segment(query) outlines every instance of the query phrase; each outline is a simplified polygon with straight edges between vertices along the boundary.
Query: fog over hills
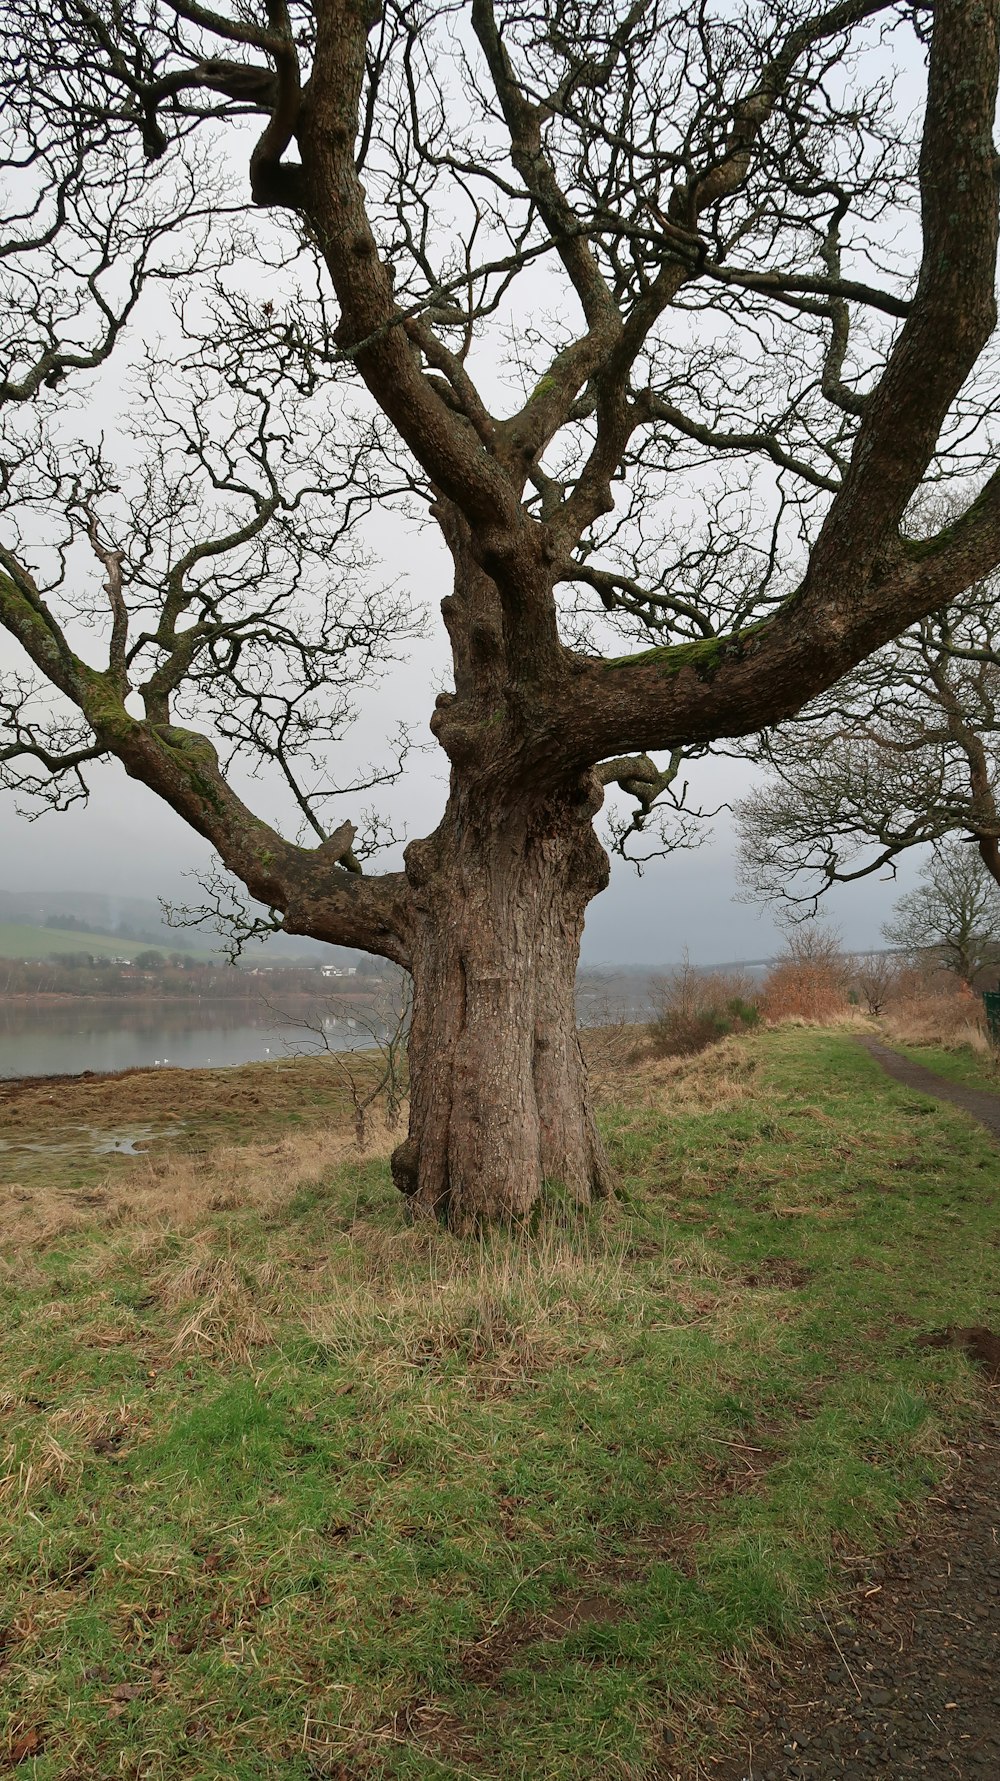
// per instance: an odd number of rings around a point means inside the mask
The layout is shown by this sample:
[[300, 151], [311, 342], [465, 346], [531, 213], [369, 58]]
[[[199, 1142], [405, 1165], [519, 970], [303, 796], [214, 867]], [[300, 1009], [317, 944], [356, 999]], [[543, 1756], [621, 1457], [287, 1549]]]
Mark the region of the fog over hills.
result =
[[[74, 913], [116, 933], [119, 920], [151, 933], [150, 943], [172, 950], [212, 951], [219, 940], [210, 930], [164, 930], [158, 896], [174, 904], [203, 902], [201, 884], [214, 870], [212, 850], [169, 809], [113, 767], [95, 769], [95, 793], [90, 805], [30, 822], [19, 815], [12, 800], [0, 794], [0, 885], [8, 895], [55, 914]], [[682, 959], [686, 947], [696, 965], [765, 958], [781, 948], [780, 911], [747, 904], [740, 897], [731, 820], [724, 809], [704, 830], [702, 846], [649, 861], [640, 877], [620, 860], [613, 861], [610, 886], [588, 908], [582, 948], [583, 967], [670, 969]], [[829, 916], [852, 951], [881, 945], [880, 931], [898, 895], [914, 883], [922, 861], [917, 856], [901, 862], [898, 882], [882, 876], [839, 887], [826, 901]], [[388, 811], [400, 834], [428, 833], [439, 818], [445, 789], [435, 776], [435, 757], [419, 753], [411, 780]], [[708, 759], [692, 768], [693, 795], [709, 809], [738, 800], [755, 780], [747, 763]], [[266, 956], [281, 959], [320, 957], [337, 963], [338, 952], [304, 938], [283, 936], [270, 939]], [[246, 796], [282, 829], [283, 812], [269, 804], [260, 787], [251, 786]], [[402, 863], [398, 846], [374, 863], [372, 870], [398, 870]], [[405, 679], [393, 689], [401, 714], [411, 718]]]
[[216, 943], [210, 934], [194, 930], [172, 930], [166, 926], [160, 906], [151, 900], [105, 893], [39, 890], [11, 891], [0, 889], [0, 919], [40, 926], [78, 927], [91, 933], [103, 933], [168, 945], [177, 950], [211, 951]]
[[[127, 942], [140, 942], [169, 951], [196, 953], [206, 957], [221, 952], [220, 936], [210, 927], [178, 928], [167, 923], [161, 905], [154, 899], [104, 892], [33, 889], [14, 891], [0, 888], [0, 921], [113, 936]], [[354, 963], [360, 955], [350, 949], [331, 946], [304, 937], [273, 935], [264, 942], [250, 942], [245, 951], [246, 960], [265, 958], [276, 963], [310, 959]]]

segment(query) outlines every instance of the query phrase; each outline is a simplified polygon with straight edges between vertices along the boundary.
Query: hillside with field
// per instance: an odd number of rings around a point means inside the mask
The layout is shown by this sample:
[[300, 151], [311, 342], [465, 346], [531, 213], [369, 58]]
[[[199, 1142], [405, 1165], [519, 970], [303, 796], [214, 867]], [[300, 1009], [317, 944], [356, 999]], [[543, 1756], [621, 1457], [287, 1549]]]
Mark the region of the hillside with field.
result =
[[[89, 955], [97, 959], [131, 958], [137, 950], [157, 950], [165, 957], [165, 950], [153, 947], [147, 942], [129, 940], [118, 936], [8, 921], [0, 921], [0, 960], [36, 961], [59, 957]], [[171, 950], [183, 952], [189, 950], [182, 942]]]

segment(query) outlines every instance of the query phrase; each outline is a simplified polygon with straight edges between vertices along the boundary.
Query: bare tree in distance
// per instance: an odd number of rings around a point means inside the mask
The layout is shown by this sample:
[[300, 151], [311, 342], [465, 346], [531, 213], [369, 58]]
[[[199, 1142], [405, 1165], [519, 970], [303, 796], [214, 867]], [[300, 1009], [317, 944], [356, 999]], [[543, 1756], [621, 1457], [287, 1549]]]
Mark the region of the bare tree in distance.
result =
[[796, 905], [808, 916], [828, 888], [889, 869], [910, 849], [960, 834], [973, 842], [982, 864], [1000, 886], [1000, 585], [994, 577], [963, 592], [948, 608], [929, 614], [823, 694], [794, 720], [752, 741], [746, 752], [769, 769], [769, 780], [736, 806], [741, 874], [751, 896]]
[[884, 1013], [899, 989], [901, 980], [901, 962], [897, 954], [887, 951], [858, 955], [851, 962], [850, 973], [852, 986], [858, 991], [868, 1014], [876, 1018]]
[[669, 973], [651, 977], [648, 992], [652, 1015], [649, 1030], [653, 1050], [662, 1054], [680, 1056], [696, 1054], [731, 1033], [744, 1031], [756, 1025], [759, 1018], [759, 987], [746, 973], [739, 971], [700, 970], [692, 965], [685, 949], [680, 965]]
[[933, 954], [964, 983], [971, 986], [984, 969], [1000, 962], [1000, 889], [986, 872], [975, 848], [954, 841], [936, 848], [923, 875], [924, 883], [898, 900], [892, 919], [882, 927], [887, 940], [912, 956]]
[[[7, 214], [0, 619], [21, 653], [3, 692], [4, 775], [26, 795], [60, 806], [86, 795], [90, 763], [112, 756], [213, 844], [226, 871], [287, 930], [381, 954], [413, 974], [410, 1129], [392, 1165], [409, 1203], [463, 1228], [488, 1217], [528, 1218], [548, 1179], [581, 1204], [610, 1188], [574, 1022], [573, 980], [585, 910], [609, 876], [593, 820], [609, 787], [625, 792], [646, 824], [683, 758], [776, 723], [1000, 563], [1000, 474], [992, 471], [998, 163], [993, 145], [1000, 0], [773, 0], [667, 5], [658, 0], [385, 0], [3, 0]], [[429, 722], [451, 770], [447, 805], [433, 834], [409, 843], [402, 872], [364, 870], [381, 838], [380, 815], [348, 815], [399, 762], [340, 778], [334, 770], [359, 682], [405, 648], [421, 618], [374, 573], [374, 519], [393, 509], [427, 518], [451, 583], [441, 602], [453, 674]], [[85, 397], [105, 405], [151, 289], [171, 292], [173, 320], [149, 326], [134, 441], [117, 453], [77, 412]], [[259, 763], [281, 778], [305, 825], [294, 842], [248, 808], [230, 764]], [[924, 486], [957, 477], [964, 503], [949, 526], [916, 541], [906, 515]], [[906, 123], [916, 83], [924, 84], [918, 137]]]

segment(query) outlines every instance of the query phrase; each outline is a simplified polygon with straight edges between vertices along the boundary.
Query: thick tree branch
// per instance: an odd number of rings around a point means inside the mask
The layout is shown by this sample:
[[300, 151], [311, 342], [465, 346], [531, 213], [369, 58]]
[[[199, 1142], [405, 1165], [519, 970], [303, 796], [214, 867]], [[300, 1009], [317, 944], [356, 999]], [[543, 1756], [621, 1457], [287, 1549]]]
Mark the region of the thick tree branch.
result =
[[830, 506], [801, 587], [774, 615], [751, 629], [702, 644], [686, 644], [608, 663], [578, 662], [574, 692], [557, 700], [549, 722], [564, 725], [577, 759], [630, 746], [659, 748], [755, 731], [792, 714], [810, 697], [923, 614], [946, 602], [996, 561], [1000, 534], [1000, 472], [963, 518], [936, 540], [908, 547], [899, 537], [898, 524], [932, 456], [946, 414], [996, 323], [994, 284], [998, 233], [997, 164], [991, 140], [997, 95], [999, 0], [968, 7], [955, 0], [940, 0], [935, 11], [921, 171], [923, 250], [916, 296], [878, 384], [867, 399], [845, 481]]
[[360, 98], [365, 72], [365, 44], [371, 21], [370, 10], [356, 0], [317, 0], [317, 44], [312, 73], [300, 113], [298, 133], [306, 171], [306, 203], [341, 306], [338, 345], [353, 349], [354, 359], [373, 395], [437, 486], [479, 525], [521, 531], [519, 509], [510, 483], [460, 418], [450, 411], [414, 359], [366, 211], [365, 196], [353, 162]]
[[96, 754], [116, 756], [131, 778], [145, 784], [215, 848], [226, 868], [239, 878], [256, 900], [283, 911], [285, 930], [369, 950], [405, 965], [409, 955], [409, 891], [403, 874], [368, 879], [342, 863], [350, 857], [355, 831], [348, 822], [313, 850], [290, 844], [243, 803], [221, 773], [216, 750], [207, 737], [177, 726], [152, 724], [129, 715], [112, 675], [91, 669], [62, 642], [55, 661], [52, 634], [43, 608], [8, 574], [0, 573], [0, 619], [36, 665], [79, 710], [94, 733]]
[[814, 593], [828, 605], [850, 599], [879, 560], [894, 553], [896, 528], [931, 459], [947, 412], [996, 325], [995, 287], [998, 225], [998, 164], [993, 142], [1000, 16], [997, 0], [937, 0], [931, 44], [926, 112], [920, 160], [923, 247], [916, 293], [881, 378], [868, 399], [843, 486], [830, 508], [811, 559], [801, 608], [804, 623]]

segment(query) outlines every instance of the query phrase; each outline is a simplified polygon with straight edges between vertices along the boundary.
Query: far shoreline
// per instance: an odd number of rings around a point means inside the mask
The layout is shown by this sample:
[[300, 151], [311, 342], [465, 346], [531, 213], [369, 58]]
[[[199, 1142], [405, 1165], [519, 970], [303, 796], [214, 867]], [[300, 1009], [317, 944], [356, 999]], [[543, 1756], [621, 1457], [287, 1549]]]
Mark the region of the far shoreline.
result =
[[[188, 995], [125, 990], [117, 994], [60, 992], [0, 992], [0, 1007], [10, 1004], [21, 1006], [60, 1006], [95, 1003], [111, 1006], [123, 1003], [151, 1005], [191, 1006], [208, 1004], [215, 1007], [258, 1005], [269, 1006], [266, 997], [252, 991], [242, 994], [211, 995], [198, 992]], [[329, 993], [296, 990], [281, 993], [281, 1001], [300, 1005], [333, 1000], [341, 1002], [363, 1003], [374, 999], [375, 991], [348, 990]]]

